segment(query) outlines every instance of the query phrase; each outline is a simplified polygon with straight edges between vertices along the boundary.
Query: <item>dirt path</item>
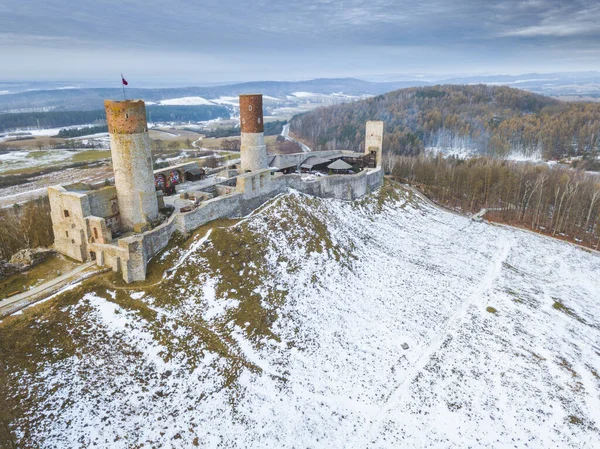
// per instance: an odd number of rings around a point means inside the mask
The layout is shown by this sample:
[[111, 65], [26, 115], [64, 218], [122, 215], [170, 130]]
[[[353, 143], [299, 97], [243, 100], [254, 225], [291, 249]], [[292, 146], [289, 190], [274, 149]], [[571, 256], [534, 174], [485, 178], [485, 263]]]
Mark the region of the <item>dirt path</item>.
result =
[[502, 265], [507, 259], [514, 244], [512, 240], [506, 240], [499, 238], [497, 250], [490, 261], [485, 274], [469, 295], [455, 312], [432, 333], [433, 338], [420, 348], [420, 353], [408, 357], [407, 359], [411, 364], [400, 382], [391, 389], [366, 434], [365, 447], [377, 437], [391, 409], [401, 403], [410, 391], [410, 386], [431, 361], [438, 351], [443, 351], [444, 343], [459, 332], [471, 308], [476, 306], [487, 291], [492, 290], [502, 271]]
[[0, 318], [10, 315], [32, 304], [48, 297], [55, 293], [63, 287], [69, 285], [103, 271], [95, 268], [95, 262], [89, 262], [78, 266], [74, 269], [60, 276], [34, 288], [8, 298], [0, 300]]

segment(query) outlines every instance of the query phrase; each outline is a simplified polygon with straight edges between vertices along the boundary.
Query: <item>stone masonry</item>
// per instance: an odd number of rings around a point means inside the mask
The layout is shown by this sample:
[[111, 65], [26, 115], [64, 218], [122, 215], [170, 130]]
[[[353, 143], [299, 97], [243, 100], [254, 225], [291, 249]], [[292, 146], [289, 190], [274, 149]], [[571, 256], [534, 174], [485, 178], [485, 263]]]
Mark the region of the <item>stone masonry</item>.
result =
[[382, 153], [383, 145], [383, 128], [384, 124], [383, 121], [367, 121], [366, 124], [365, 147], [365, 154], [369, 154], [370, 152], [375, 151], [377, 159], [377, 166], [381, 166], [382, 161], [383, 157]]
[[241, 144], [241, 172], [244, 173], [264, 169], [268, 167], [268, 162], [266, 148], [264, 141], [264, 129], [262, 99], [262, 94], [246, 94], [239, 96], [240, 110]]
[[158, 215], [158, 208], [152, 166], [150, 143], [147, 127], [145, 103], [139, 100], [113, 101], [105, 100], [105, 108], [110, 138], [111, 154], [119, 205], [121, 213], [121, 226], [124, 231], [131, 231], [135, 229], [143, 229], [148, 222], [155, 219]]

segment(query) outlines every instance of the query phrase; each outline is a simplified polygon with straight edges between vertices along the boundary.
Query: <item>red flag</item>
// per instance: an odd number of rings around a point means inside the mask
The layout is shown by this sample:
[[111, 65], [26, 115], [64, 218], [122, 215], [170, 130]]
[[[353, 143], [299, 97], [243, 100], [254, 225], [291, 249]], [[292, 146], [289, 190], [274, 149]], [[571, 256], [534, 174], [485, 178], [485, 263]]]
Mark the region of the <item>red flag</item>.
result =
[[121, 73], [122, 83], [125, 87], [126, 85], [127, 87], [128, 83], [125, 79]]

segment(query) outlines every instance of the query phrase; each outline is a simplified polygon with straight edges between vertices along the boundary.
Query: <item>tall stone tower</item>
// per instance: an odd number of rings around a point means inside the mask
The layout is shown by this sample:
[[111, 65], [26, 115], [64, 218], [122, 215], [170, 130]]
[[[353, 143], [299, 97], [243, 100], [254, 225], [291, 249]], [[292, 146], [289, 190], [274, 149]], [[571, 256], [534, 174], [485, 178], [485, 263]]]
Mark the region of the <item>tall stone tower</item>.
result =
[[150, 145], [150, 139], [148, 134], [145, 105], [142, 100], [133, 100], [117, 101], [105, 100], [105, 109], [110, 139], [111, 153], [122, 229], [126, 231], [142, 229], [148, 221], [156, 218], [158, 214], [158, 203], [156, 195], [152, 165]]
[[264, 143], [264, 130], [262, 100], [262, 94], [243, 94], [239, 96], [241, 129], [241, 172], [243, 173], [267, 168], [268, 166], [266, 147]]
[[367, 121], [366, 124], [365, 149], [365, 154], [369, 155], [374, 151], [376, 155], [376, 167], [381, 167], [382, 161], [383, 136], [384, 122], [382, 121]]

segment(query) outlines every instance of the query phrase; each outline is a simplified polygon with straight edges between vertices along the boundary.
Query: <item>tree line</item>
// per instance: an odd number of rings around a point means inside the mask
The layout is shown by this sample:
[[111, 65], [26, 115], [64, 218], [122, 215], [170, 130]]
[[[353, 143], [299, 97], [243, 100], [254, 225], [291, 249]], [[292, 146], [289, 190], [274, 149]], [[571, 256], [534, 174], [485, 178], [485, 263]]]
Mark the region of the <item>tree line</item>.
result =
[[365, 100], [322, 108], [295, 116], [290, 121], [291, 129], [297, 136], [310, 142], [314, 149], [335, 149], [362, 150], [364, 139], [364, 123], [368, 120], [381, 120], [385, 122], [384, 147], [398, 155], [419, 155], [428, 147], [445, 148], [469, 148], [483, 155], [503, 157], [512, 152], [541, 155], [546, 159], [556, 160], [566, 156], [589, 154], [598, 155], [600, 140], [600, 103], [566, 102], [508, 87], [480, 85], [442, 85], [438, 86], [402, 89]]
[[48, 197], [41, 197], [36, 200], [27, 202], [22, 205], [16, 204], [13, 207], [0, 209], [0, 260], [8, 260], [14, 254], [23, 248], [46, 247], [50, 247], [53, 243], [54, 239], [50, 214], [50, 206]]
[[[79, 125], [96, 124], [100, 125], [105, 123], [105, 110], [93, 110], [89, 111], [55, 111], [43, 112], [9, 113], [0, 114], [0, 133], [18, 129], [41, 129], [58, 128]], [[229, 110], [225, 106], [211, 105], [185, 106], [169, 106], [151, 105], [146, 108], [149, 122], [194, 122], [205, 121], [220, 118], [230, 118]]]
[[55, 137], [62, 138], [70, 138], [84, 136], [93, 134], [104, 133], [108, 132], [108, 125], [99, 125], [97, 126], [91, 126], [79, 128], [61, 129]]
[[600, 242], [600, 176], [564, 167], [551, 167], [546, 164], [520, 163], [483, 157], [466, 160], [449, 157], [420, 155], [416, 156], [394, 156], [389, 164], [392, 174], [395, 178], [418, 187], [435, 202], [458, 211], [475, 213], [482, 208], [489, 209], [491, 218], [506, 223], [525, 227], [554, 236], [563, 237], [598, 249]]

